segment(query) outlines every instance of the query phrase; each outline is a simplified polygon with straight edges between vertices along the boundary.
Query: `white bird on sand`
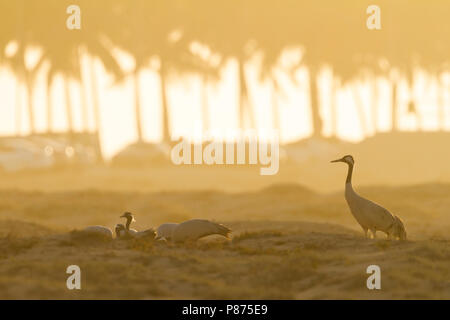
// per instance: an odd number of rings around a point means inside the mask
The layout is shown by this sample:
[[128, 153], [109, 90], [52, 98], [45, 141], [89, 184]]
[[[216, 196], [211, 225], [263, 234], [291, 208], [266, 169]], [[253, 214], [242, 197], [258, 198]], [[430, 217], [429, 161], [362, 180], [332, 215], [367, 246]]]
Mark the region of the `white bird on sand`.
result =
[[156, 235], [156, 239], [158, 240], [162, 239], [171, 240], [172, 233], [175, 228], [180, 224], [177, 223], [164, 223], [157, 228]]
[[195, 241], [203, 237], [216, 234], [221, 235], [228, 238], [228, 237], [231, 232], [231, 230], [223, 225], [213, 222], [207, 220], [197, 219], [192, 219], [179, 224], [175, 223], [167, 223], [163, 224], [158, 227], [157, 232], [156, 239], [163, 239], [170, 240], [174, 242]]
[[118, 224], [115, 229], [116, 231], [116, 237], [121, 238], [137, 238], [148, 237], [153, 238], [155, 237], [155, 233], [154, 229], [151, 228], [143, 231], [138, 231], [134, 229], [130, 229], [130, 224], [135, 221], [134, 216], [129, 212], [125, 212], [121, 217], [123, 217], [127, 219], [126, 227], [122, 225], [124, 224]]
[[113, 235], [112, 230], [107, 227], [97, 225], [95, 226], [91, 226], [87, 227], [84, 229], [82, 231], [89, 234], [93, 234], [101, 236], [103, 236], [106, 238], [111, 238], [112, 240]]
[[348, 170], [345, 188], [345, 197], [352, 214], [363, 229], [365, 233], [366, 239], [368, 236], [367, 231], [369, 230], [373, 233], [373, 238], [376, 238], [376, 231], [381, 231], [386, 233], [389, 239], [393, 237], [402, 240], [406, 240], [406, 233], [405, 228], [402, 222], [398, 217], [391, 214], [388, 210], [373, 202], [360, 196], [353, 190], [352, 183], [352, 174], [355, 161], [351, 155], [347, 155], [342, 158], [330, 162], [345, 162], [348, 166]]

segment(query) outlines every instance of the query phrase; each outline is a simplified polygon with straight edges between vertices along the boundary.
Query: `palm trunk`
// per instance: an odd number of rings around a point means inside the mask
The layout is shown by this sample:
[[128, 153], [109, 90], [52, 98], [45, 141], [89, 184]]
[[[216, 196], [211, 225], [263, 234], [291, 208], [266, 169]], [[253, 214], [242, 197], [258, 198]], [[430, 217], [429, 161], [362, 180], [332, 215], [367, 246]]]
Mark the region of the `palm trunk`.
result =
[[363, 102], [361, 97], [360, 94], [360, 90], [358, 90], [358, 88], [356, 84], [355, 84], [352, 89], [358, 115], [358, 117], [360, 121], [361, 130], [364, 136], [367, 136], [368, 130], [368, 125], [364, 112]]
[[89, 110], [88, 106], [86, 92], [85, 83], [81, 70], [80, 72], [81, 76], [80, 83], [80, 89], [81, 103], [81, 107], [83, 127], [83, 131], [85, 132], [89, 132]]
[[391, 112], [392, 126], [392, 130], [393, 132], [397, 132], [398, 130], [398, 125], [397, 120], [398, 122], [397, 111], [397, 83], [394, 79], [394, 83], [392, 85], [392, 97], [391, 106], [392, 104]]
[[171, 135], [170, 134], [170, 124], [168, 112], [168, 104], [166, 82], [167, 72], [164, 64], [162, 60], [161, 62], [160, 71], [161, 85], [161, 89], [160, 87], [161, 92], [162, 114], [162, 141], [165, 143], [170, 144]]
[[438, 125], [440, 130], [444, 130], [445, 128], [445, 102], [444, 93], [445, 91], [441, 81], [438, 78], [437, 82], [438, 90], [438, 105], [439, 113], [438, 117], [439, 117]]
[[[26, 82], [25, 75], [24, 51], [23, 45], [21, 45], [18, 52], [16, 54], [20, 59], [17, 71], [18, 76], [16, 90], [16, 126], [17, 134], [20, 135], [21, 133], [23, 112], [22, 107], [23, 102], [22, 97], [23, 91], [22, 93], [21, 83]], [[24, 8], [25, 4], [23, 0], [16, 2], [16, 10], [13, 14], [17, 16], [16, 23], [16, 30], [18, 38], [20, 44], [23, 44], [26, 41], [23, 41], [25, 24], [24, 23]]]
[[86, 51], [84, 47], [79, 45], [78, 50], [78, 63], [80, 75], [80, 79], [79, 83], [80, 87], [81, 109], [82, 121], [82, 129], [85, 133], [89, 132], [89, 109], [87, 100], [86, 89], [85, 84], [86, 86], [83, 70], [83, 65], [82, 60], [85, 55]]
[[310, 98], [311, 110], [313, 129], [313, 137], [321, 137], [323, 128], [323, 120], [320, 115], [319, 97], [318, 96], [319, 92], [316, 80], [318, 72], [315, 67], [311, 67], [309, 71], [309, 80]]
[[239, 74], [240, 94], [239, 117], [239, 126], [242, 130], [245, 126], [245, 114], [248, 110], [249, 119], [250, 123], [249, 124], [250, 129], [255, 128], [255, 120], [252, 108], [249, 103], [248, 88], [245, 76], [244, 64], [242, 60], [238, 61]]
[[202, 108], [202, 120], [203, 134], [208, 133], [209, 129], [210, 112], [209, 111], [207, 84], [208, 84], [208, 79], [206, 75], [203, 75], [202, 92], [202, 102], [201, 100]]
[[103, 158], [102, 149], [100, 144], [101, 128], [100, 103], [98, 85], [95, 71], [95, 67], [94, 58], [88, 54], [87, 56], [88, 69], [90, 70], [91, 91], [92, 97], [93, 118], [93, 122], [95, 126], [94, 131], [96, 134], [95, 148], [98, 156], [98, 160], [102, 162]]
[[98, 89], [97, 80], [94, 67], [95, 67], [94, 62], [94, 58], [90, 56], [89, 59], [89, 66], [91, 82], [91, 86], [93, 106], [93, 113], [96, 133], [100, 135], [101, 127], [100, 106]]
[[33, 85], [31, 75], [28, 71], [26, 77], [27, 100], [27, 105], [28, 119], [30, 127], [30, 134], [34, 134], [36, 133], [35, 122], [35, 118], [33, 106]]
[[280, 122], [279, 106], [277, 102], [277, 93], [275, 80], [272, 77], [272, 93], [271, 97], [272, 101], [272, 114], [273, 128], [278, 132], [279, 132], [281, 127]]
[[411, 113], [413, 112], [415, 116], [416, 124], [416, 131], [422, 131], [423, 127], [422, 118], [420, 113], [414, 100], [415, 99], [410, 99], [410, 101], [408, 103], [408, 112]]
[[53, 129], [53, 112], [51, 94], [51, 82], [48, 82], [47, 85], [47, 127], [47, 131], [48, 133], [52, 133]]
[[72, 105], [70, 93], [69, 83], [69, 79], [65, 74], [64, 79], [64, 86], [65, 96], [66, 104], [65, 102], [66, 110], [66, 119], [69, 133], [72, 134], [74, 131], [74, 126], [72, 112]]
[[331, 95], [330, 102], [330, 114], [331, 132], [333, 136], [337, 137], [337, 108], [336, 95], [337, 89], [339, 86], [338, 81], [340, 80], [336, 79], [335, 80], [334, 74], [331, 82], [330, 95]]
[[138, 142], [143, 142], [142, 118], [141, 113], [140, 97], [139, 76], [139, 71], [135, 70], [133, 74], [134, 86], [135, 109], [135, 115], [136, 127], [138, 138]]
[[81, 80], [80, 83], [81, 106], [82, 115], [83, 127], [84, 132], [89, 132], [89, 118], [88, 114], [89, 110], [87, 101], [86, 92], [84, 85], [85, 85], [83, 80]]
[[[409, 97], [408, 108], [408, 112], [414, 112], [416, 120], [416, 127], [417, 125], [416, 131], [422, 131], [424, 127], [423, 124], [423, 119], [421, 114], [417, 106], [417, 105], [414, 93], [414, 83], [409, 81], [408, 82]], [[430, 83], [430, 79], [428, 79], [425, 90], [429, 89]]]
[[379, 100], [378, 92], [378, 88], [376, 78], [370, 80], [371, 82], [371, 89], [372, 93], [371, 100], [371, 113], [373, 133], [375, 134], [378, 130], [378, 98]]
[[15, 102], [15, 118], [16, 134], [20, 136], [21, 131], [22, 115], [22, 98], [20, 81], [18, 79], [17, 82], [15, 90], [16, 90], [15, 95], [16, 93]]

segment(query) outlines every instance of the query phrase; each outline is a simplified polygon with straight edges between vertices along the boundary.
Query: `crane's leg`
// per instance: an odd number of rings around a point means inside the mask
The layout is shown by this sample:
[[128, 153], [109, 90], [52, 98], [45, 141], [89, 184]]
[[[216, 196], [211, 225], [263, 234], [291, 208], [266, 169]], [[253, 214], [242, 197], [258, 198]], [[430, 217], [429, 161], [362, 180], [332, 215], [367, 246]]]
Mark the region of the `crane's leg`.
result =
[[373, 235], [373, 239], [376, 239], [376, 229], [375, 229], [371, 230], [371, 231]]

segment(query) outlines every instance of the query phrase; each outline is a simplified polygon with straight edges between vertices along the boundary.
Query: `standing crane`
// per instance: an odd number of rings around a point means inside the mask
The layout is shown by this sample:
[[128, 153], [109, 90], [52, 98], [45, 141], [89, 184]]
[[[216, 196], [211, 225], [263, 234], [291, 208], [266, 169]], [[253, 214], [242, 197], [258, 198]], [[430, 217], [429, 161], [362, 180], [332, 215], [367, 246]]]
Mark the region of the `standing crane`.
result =
[[352, 214], [364, 231], [366, 239], [368, 236], [368, 229], [372, 232], [374, 240], [376, 237], [376, 232], [381, 231], [387, 233], [388, 239], [397, 238], [401, 240], [406, 240], [406, 232], [402, 221], [396, 216], [392, 214], [386, 209], [375, 203], [358, 195], [353, 189], [352, 184], [352, 174], [355, 161], [351, 155], [347, 155], [339, 159], [331, 161], [332, 163], [337, 162], [345, 162], [348, 166], [348, 170], [345, 187], [345, 198]]

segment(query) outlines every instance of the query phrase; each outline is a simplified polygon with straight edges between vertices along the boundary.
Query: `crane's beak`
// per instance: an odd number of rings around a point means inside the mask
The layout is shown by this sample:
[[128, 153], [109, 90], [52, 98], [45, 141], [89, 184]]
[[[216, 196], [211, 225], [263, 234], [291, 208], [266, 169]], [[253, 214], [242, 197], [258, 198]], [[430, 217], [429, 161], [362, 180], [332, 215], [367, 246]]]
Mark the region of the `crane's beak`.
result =
[[340, 162], [344, 162], [343, 158], [339, 159], [338, 159], [330, 161], [331, 163]]
[[126, 217], [124, 213], [123, 215], [119, 216], [122, 217]]

